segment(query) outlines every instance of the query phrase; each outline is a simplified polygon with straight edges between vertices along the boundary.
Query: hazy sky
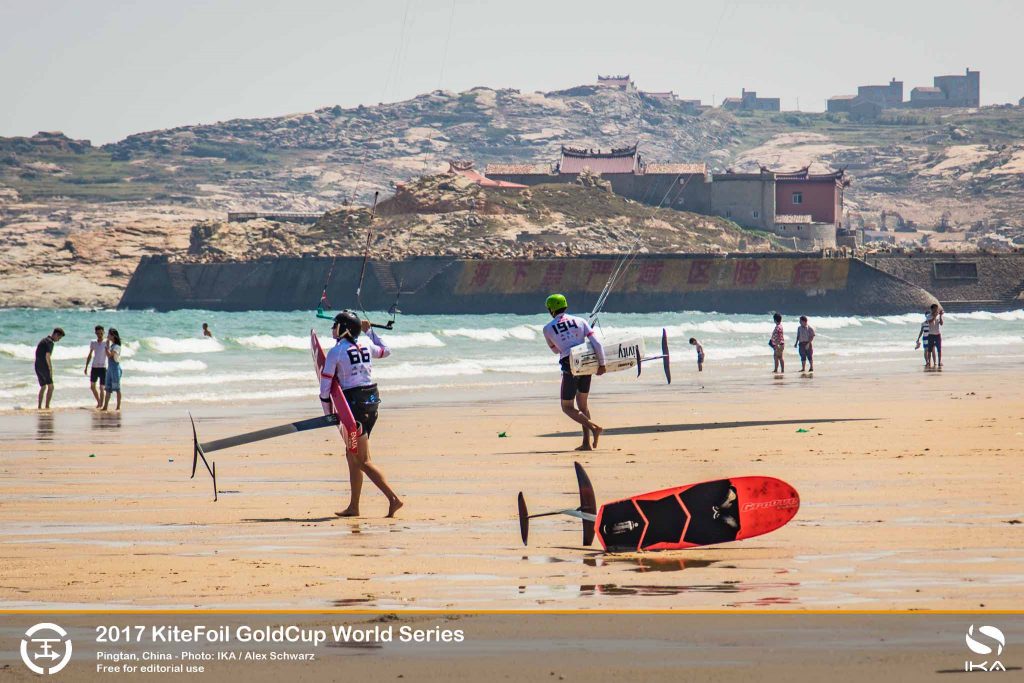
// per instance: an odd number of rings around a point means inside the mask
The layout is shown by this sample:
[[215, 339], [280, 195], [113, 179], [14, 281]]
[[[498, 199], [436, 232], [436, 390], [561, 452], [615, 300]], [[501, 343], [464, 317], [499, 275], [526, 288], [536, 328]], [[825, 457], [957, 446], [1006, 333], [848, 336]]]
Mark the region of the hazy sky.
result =
[[767, 96], [781, 96], [783, 109], [824, 110], [828, 96], [855, 92], [858, 84], [883, 83], [893, 76], [904, 81], [906, 97], [913, 86], [932, 84], [932, 76], [981, 69], [982, 103], [1016, 102], [1024, 93], [1024, 72], [1019, 44], [1024, 4], [1014, 0], [930, 1], [876, 0], [713, 0], [695, 1], [593, 0], [359, 0], [237, 0], [141, 0], [118, 2], [107, 0], [0, 0], [0, 135], [30, 135], [40, 130], [61, 130], [70, 136], [104, 144], [135, 132], [242, 117], [274, 116], [338, 104], [345, 106], [399, 100], [440, 87], [457, 91], [480, 85], [545, 91], [593, 82], [597, 73], [630, 73], [642, 90], [663, 90], [716, 103], [746, 87]]

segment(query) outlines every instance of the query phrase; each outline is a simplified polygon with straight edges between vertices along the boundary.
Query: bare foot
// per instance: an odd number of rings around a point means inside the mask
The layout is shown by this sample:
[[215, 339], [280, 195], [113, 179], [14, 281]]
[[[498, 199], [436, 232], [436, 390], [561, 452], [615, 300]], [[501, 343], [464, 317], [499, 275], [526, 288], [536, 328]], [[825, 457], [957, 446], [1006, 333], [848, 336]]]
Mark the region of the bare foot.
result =
[[359, 513], [358, 509], [346, 508], [347, 509], [333, 513], [339, 517], [358, 517]]
[[390, 502], [387, 518], [393, 518], [396, 512], [404, 506], [404, 502], [397, 498]]
[[592, 430], [593, 439], [592, 442], [592, 446], [596, 449], [600, 435], [605, 431], [600, 427], [595, 425]]
[[582, 444], [582, 445], [575, 448], [574, 450], [577, 451], [590, 451], [594, 449], [588, 444]]

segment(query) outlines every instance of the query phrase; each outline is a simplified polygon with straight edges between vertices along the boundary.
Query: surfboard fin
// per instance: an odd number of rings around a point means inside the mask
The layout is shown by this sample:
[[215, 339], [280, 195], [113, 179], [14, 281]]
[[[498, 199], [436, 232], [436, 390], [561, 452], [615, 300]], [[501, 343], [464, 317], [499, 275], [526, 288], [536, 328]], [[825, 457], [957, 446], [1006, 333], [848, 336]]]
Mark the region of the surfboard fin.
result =
[[192, 468], [190, 479], [194, 478], [200, 457], [213, 480], [214, 496], [215, 503], [218, 499], [215, 461], [212, 465], [208, 460], [198, 439], [194, 420], [189, 412], [193, 435], [193, 444], [194, 448]]
[[518, 506], [519, 520], [521, 535], [524, 546], [528, 544], [529, 522], [529, 515], [523, 492], [519, 492], [518, 497]]
[[[578, 483], [580, 499], [580, 504], [579, 511], [588, 515], [596, 515], [597, 510], [595, 493], [589, 477], [582, 466], [579, 462], [574, 462], [575, 469]], [[595, 534], [595, 522], [591, 519], [581, 518], [583, 526], [583, 545], [588, 546], [592, 545]]]
[[667, 332], [663, 327], [662, 334], [662, 341], [661, 343], [663, 359], [663, 367], [667, 383], [667, 384], [671, 384], [670, 359], [668, 341]]

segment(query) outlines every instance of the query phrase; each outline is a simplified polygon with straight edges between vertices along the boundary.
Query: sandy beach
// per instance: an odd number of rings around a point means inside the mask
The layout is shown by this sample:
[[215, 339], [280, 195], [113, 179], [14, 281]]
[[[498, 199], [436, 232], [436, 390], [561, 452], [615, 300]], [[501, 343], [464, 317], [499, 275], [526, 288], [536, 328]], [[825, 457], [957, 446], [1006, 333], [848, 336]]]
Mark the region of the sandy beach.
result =
[[[221, 499], [214, 504], [210, 479], [202, 469], [190, 481], [191, 435], [184, 407], [127, 407], [122, 415], [63, 409], [43, 415], [28, 411], [2, 414], [0, 601], [5, 608], [160, 608], [571, 609], [1023, 609], [1024, 508], [1017, 495], [1024, 442], [1024, 402], [1016, 374], [980, 370], [921, 374], [772, 377], [767, 371], [740, 381], [699, 387], [689, 375], [670, 387], [649, 379], [598, 383], [591, 399], [596, 420], [609, 427], [596, 453], [574, 453], [577, 439], [550, 392], [538, 388], [470, 391], [388, 394], [372, 441], [375, 457], [407, 504], [396, 519], [384, 519], [385, 499], [366, 482], [360, 520], [334, 518], [347, 500], [348, 486], [337, 433], [323, 429], [215, 453]], [[581, 546], [580, 525], [569, 517], [534, 520], [529, 548], [520, 544], [514, 496], [522, 489], [533, 511], [577, 505], [572, 462], [578, 459], [587, 467], [600, 503], [655, 489], [729, 476], [769, 475], [794, 484], [803, 506], [792, 523], [764, 537], [686, 551], [612, 555]], [[316, 414], [316, 398], [202, 407], [195, 411], [201, 439], [214, 439]]]

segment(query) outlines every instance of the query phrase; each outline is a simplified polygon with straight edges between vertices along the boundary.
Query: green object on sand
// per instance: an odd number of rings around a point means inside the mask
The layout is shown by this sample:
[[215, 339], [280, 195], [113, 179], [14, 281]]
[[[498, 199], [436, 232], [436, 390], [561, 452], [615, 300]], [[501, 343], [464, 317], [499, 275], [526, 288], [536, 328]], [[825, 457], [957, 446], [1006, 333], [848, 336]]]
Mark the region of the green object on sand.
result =
[[95, 454], [91, 454], [87, 457], [93, 458], [96, 457]]
[[800, 428], [797, 431], [797, 433], [808, 433], [809, 431], [808, 429]]
[[505, 432], [500, 432], [498, 435], [499, 438], [507, 438], [507, 433]]

